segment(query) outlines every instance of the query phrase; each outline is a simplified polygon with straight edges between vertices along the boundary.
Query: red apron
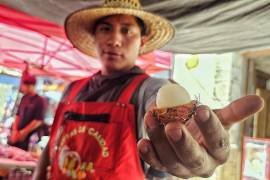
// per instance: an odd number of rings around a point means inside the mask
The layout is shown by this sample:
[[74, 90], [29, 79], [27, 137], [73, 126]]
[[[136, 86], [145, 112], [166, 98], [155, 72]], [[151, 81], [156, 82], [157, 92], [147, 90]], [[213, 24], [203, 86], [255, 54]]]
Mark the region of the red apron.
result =
[[147, 77], [146, 73], [135, 77], [131, 82], [124, 90], [116, 102], [76, 102], [72, 101], [77, 94], [89, 79], [81, 80], [74, 87], [64, 102], [60, 104], [56, 114], [54, 126], [52, 130], [50, 142], [50, 154], [52, 161], [52, 179], [62, 180], [67, 179], [94, 179], [100, 180], [104, 179], [131, 180], [137, 180], [144, 179], [144, 174], [141, 167], [139, 157], [137, 150], [134, 105], [129, 103], [133, 93], [138, 86]]

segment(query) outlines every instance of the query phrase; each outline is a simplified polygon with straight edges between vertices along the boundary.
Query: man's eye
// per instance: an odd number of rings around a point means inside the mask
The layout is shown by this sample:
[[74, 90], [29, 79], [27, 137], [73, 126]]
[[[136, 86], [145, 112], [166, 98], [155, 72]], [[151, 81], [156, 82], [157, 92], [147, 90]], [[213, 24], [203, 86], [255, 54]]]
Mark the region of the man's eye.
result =
[[108, 26], [100, 26], [98, 29], [98, 31], [102, 32], [106, 32], [110, 31], [111, 28]]
[[122, 28], [122, 30], [121, 30], [123, 34], [127, 34], [127, 35], [131, 34], [131, 30], [128, 28]]

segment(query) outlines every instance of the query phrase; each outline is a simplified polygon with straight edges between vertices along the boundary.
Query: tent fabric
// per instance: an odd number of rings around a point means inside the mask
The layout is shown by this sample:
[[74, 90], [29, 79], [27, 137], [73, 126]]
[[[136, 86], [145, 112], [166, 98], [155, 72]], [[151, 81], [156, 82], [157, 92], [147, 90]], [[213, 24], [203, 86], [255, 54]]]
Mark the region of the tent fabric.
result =
[[[167, 18], [173, 23], [176, 28], [175, 38], [166, 46], [162, 50], [180, 53], [221, 53], [235, 51], [243, 51], [253, 49], [262, 49], [270, 47], [270, 0], [140, 0], [145, 9]], [[78, 0], [74, 1], [64, 0], [51, 1], [37, 0], [20, 1], [14, 0], [0, 0], [0, 4], [10, 5], [9, 6], [49, 20], [63, 26], [65, 17], [72, 11], [88, 6], [96, 6], [102, 4], [103, 0]]]
[[42, 34], [46, 36], [54, 36], [58, 37], [65, 38], [65, 34], [61, 26], [54, 23], [52, 23], [44, 19], [42, 19], [25, 14], [4, 6], [0, 6], [0, 22], [4, 24], [6, 24], [17, 27], [34, 31], [35, 32]]
[[[207, 1], [197, 0], [192, 3], [186, 0], [176, 6], [171, 6], [174, 3], [166, 5], [166, 10], [160, 12], [170, 18], [177, 29], [176, 38], [165, 48], [173, 51], [191, 53], [222, 53], [234, 51], [243, 51], [253, 49], [265, 48], [270, 47], [270, 0], [205, 0]], [[154, 8], [155, 6], [150, 7]]]
[[[55, 76], [66, 79], [75, 79], [90, 75], [100, 69], [100, 64], [98, 60], [85, 55], [74, 48], [65, 37], [64, 31], [62, 27], [53, 23], [15, 11], [15, 10], [8, 8], [4, 6], [0, 6], [0, 65], [8, 67], [15, 68], [22, 70], [25, 68], [26, 63], [32, 67], [32, 73], [39, 75], [46, 75]], [[171, 68], [172, 53], [156, 51], [155, 52], [144, 55], [137, 60], [137, 64], [151, 74], [163, 70], [167, 70]]]

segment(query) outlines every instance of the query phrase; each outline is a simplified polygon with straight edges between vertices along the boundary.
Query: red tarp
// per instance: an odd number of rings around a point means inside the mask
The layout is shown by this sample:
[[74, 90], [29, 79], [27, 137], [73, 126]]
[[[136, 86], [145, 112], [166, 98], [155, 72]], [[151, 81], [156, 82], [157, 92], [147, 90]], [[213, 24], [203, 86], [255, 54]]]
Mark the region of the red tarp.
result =
[[[100, 64], [98, 60], [85, 55], [81, 53], [73, 47], [66, 38], [62, 27], [55, 24], [39, 18], [27, 15], [4, 6], [0, 6], [0, 65], [13, 68], [24, 69], [23, 63], [27, 62], [34, 67], [32, 73], [55, 76], [67, 79], [74, 79], [92, 74], [100, 68]], [[137, 64], [149, 73], [154, 73], [163, 70], [170, 69], [171, 66], [172, 54], [167, 52], [155, 51], [155, 52], [144, 55], [137, 60]]]

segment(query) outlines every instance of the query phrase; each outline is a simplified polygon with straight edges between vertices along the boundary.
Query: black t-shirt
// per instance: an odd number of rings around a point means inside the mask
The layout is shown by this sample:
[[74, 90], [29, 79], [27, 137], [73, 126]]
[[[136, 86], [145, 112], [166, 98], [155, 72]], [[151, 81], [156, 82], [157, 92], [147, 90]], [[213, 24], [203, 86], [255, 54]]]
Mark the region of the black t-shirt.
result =
[[43, 121], [46, 109], [46, 103], [44, 99], [40, 96], [36, 94], [37, 95], [24, 95], [22, 98], [18, 108], [17, 115], [18, 116], [20, 117], [19, 125], [18, 126], [18, 130], [20, 130], [24, 128], [33, 120], [39, 120]]

